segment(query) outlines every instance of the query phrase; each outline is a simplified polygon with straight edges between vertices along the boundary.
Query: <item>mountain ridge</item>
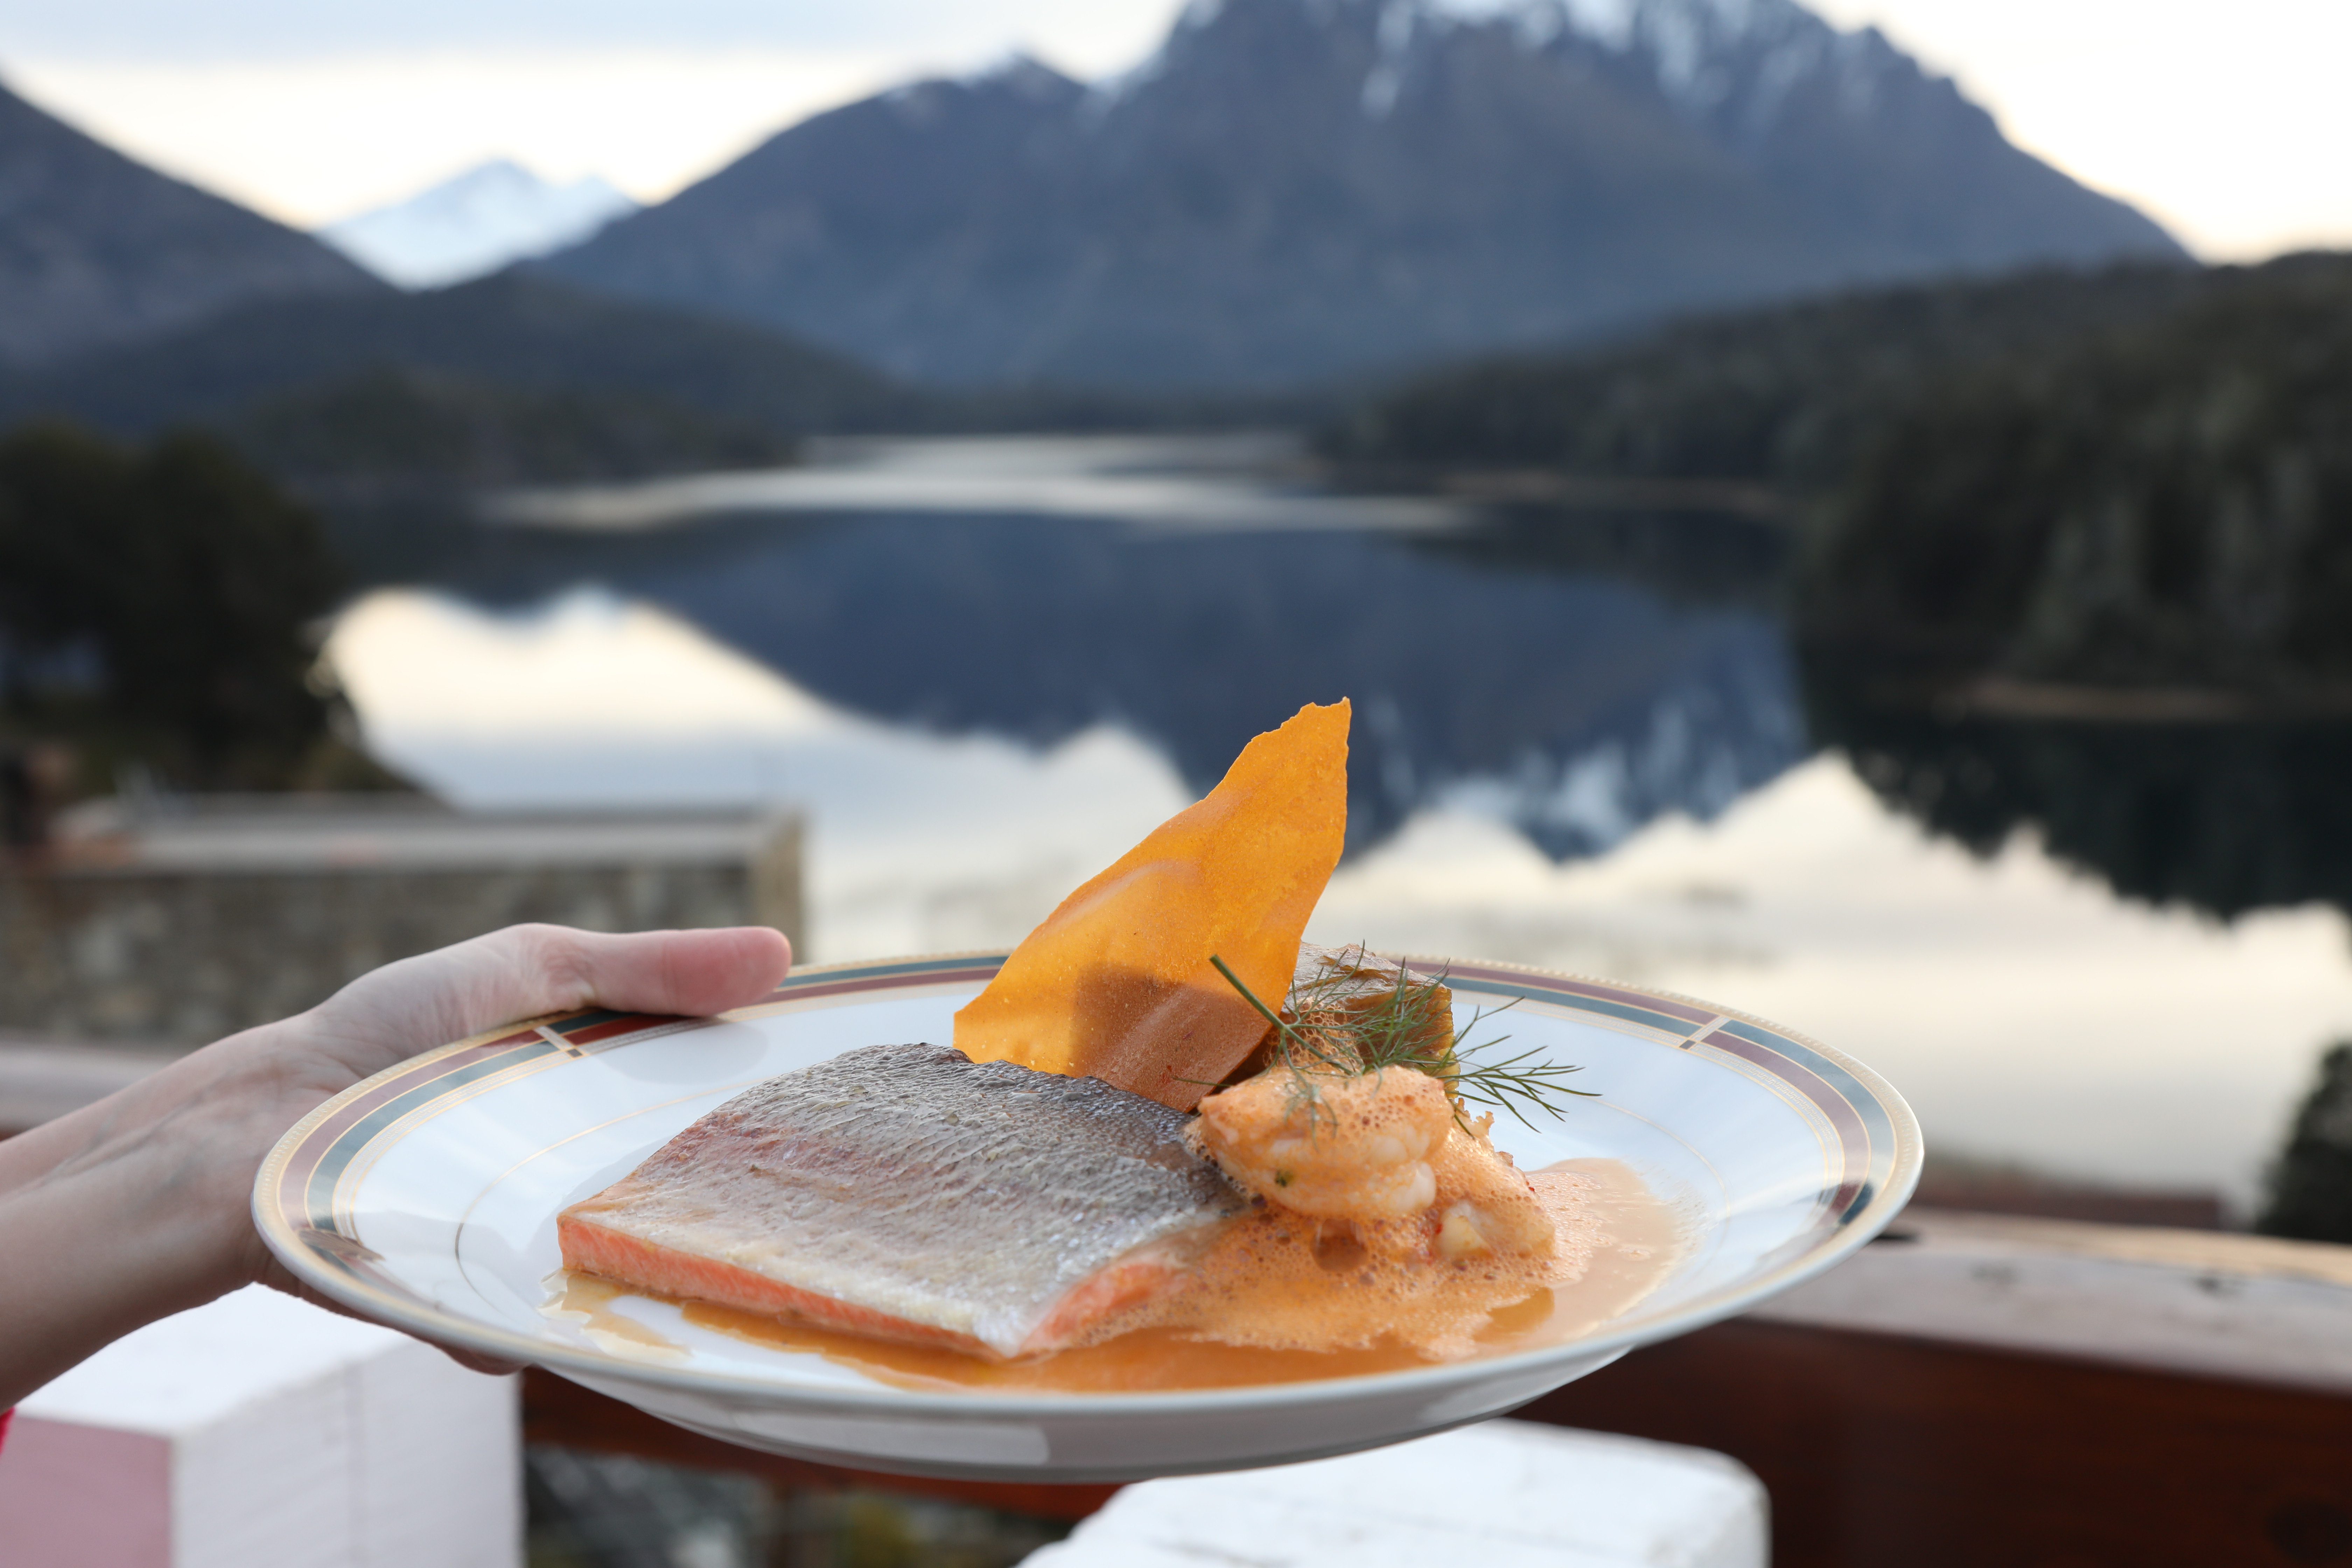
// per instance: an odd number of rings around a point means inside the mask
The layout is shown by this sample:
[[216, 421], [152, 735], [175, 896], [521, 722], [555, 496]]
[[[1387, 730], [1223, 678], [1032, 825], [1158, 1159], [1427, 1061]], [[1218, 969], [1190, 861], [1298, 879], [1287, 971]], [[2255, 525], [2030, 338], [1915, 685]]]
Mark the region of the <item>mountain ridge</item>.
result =
[[0, 293], [13, 308], [0, 314], [0, 366], [22, 369], [172, 331], [236, 306], [268, 298], [362, 294], [387, 288], [360, 267], [308, 236], [139, 163], [95, 140], [0, 85]]
[[779, 325], [915, 380], [1178, 386], [1284, 384], [1626, 329], [1675, 311], [1895, 278], [2183, 253], [2156, 224], [2011, 146], [1988, 115], [1871, 30], [1843, 34], [1790, 0], [1535, 0], [1467, 15], [1428, 0], [1224, 0], [1189, 6], [1150, 60], [1095, 89], [1024, 59], [979, 76], [911, 83], [794, 125], [695, 187], [538, 265], [585, 285]]
[[181, 424], [234, 427], [289, 399], [344, 400], [372, 385], [471, 388], [468, 397], [597, 402], [617, 416], [651, 403], [780, 436], [887, 425], [928, 414], [927, 399], [837, 355], [782, 336], [677, 310], [589, 294], [557, 282], [508, 272], [442, 290], [256, 301], [168, 334], [0, 382], [0, 421], [63, 417], [121, 437], [142, 437]]

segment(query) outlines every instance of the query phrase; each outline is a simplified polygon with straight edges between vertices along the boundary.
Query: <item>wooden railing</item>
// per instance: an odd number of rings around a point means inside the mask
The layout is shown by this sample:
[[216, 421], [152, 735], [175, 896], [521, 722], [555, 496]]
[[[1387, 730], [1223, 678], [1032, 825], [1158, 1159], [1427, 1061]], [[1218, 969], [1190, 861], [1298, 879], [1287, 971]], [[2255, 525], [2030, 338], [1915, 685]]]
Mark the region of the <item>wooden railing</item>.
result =
[[1522, 1416], [1704, 1447], [1738, 1457], [1763, 1479], [1772, 1499], [1776, 1568], [1972, 1568], [2012, 1564], [2073, 1568], [2256, 1568], [2262, 1564], [2352, 1563], [2352, 1249], [2226, 1235], [2011, 1219], [1913, 1209], [1858, 1258], [1752, 1314], [1639, 1352], [1519, 1412]]

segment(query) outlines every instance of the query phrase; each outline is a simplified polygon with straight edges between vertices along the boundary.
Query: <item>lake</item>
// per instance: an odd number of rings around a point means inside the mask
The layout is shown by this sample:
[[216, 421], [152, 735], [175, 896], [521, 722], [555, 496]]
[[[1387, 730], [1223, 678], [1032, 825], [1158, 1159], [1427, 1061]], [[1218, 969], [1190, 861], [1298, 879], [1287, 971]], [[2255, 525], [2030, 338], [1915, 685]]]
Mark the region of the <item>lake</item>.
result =
[[1695, 510], [1547, 507], [1322, 490], [1281, 437], [837, 441], [798, 469], [499, 498], [491, 521], [404, 585], [376, 588], [345, 611], [329, 646], [377, 752], [463, 804], [792, 802], [808, 811], [811, 961], [1011, 944], [1072, 888], [1212, 784], [1242, 744], [1309, 700], [1353, 700], [1349, 852], [1309, 929], [1316, 940], [1541, 964], [1677, 990], [1766, 1016], [1862, 1057], [1912, 1099], [1935, 1149], [2100, 1182], [2218, 1189], [2243, 1211], [2326, 1044], [2352, 1033], [2351, 839], [2335, 802], [2340, 733], [2229, 734], [1853, 719], [1835, 695], [1841, 672], [1804, 668], [1774, 613], [1789, 539], [1773, 519]]

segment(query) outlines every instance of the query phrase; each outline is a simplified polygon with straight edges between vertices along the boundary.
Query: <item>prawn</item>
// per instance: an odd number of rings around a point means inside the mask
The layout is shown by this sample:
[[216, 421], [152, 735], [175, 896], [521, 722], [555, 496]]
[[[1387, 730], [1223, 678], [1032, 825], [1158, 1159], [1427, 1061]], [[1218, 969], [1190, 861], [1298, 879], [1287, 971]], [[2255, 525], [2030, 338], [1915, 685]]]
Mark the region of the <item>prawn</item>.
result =
[[1491, 1114], [1465, 1126], [1443, 1082], [1424, 1072], [1394, 1068], [1357, 1074], [1307, 1072], [1277, 1066], [1202, 1100], [1191, 1141], [1235, 1183], [1273, 1205], [1324, 1221], [1346, 1222], [1363, 1242], [1381, 1251], [1412, 1251], [1451, 1261], [1486, 1253], [1522, 1255], [1549, 1250], [1555, 1230], [1524, 1175], [1488, 1140]]

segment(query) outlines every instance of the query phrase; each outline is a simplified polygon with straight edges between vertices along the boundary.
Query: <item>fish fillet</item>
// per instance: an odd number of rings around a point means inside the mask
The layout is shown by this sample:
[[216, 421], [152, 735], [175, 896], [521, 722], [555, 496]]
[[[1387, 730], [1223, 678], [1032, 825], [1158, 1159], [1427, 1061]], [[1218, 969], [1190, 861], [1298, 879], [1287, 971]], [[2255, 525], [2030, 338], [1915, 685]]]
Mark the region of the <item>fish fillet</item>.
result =
[[1108, 1313], [1169, 1289], [1223, 1221], [1245, 1209], [1248, 1200], [1184, 1144], [1182, 1114], [1096, 1079], [1064, 1077], [1000, 1061], [977, 1065], [949, 1047], [913, 1044], [868, 1047], [766, 1081], [702, 1117], [615, 1185], [562, 1212], [558, 1227], [565, 1267], [663, 1293], [805, 1319], [831, 1328], [1007, 1357], [1058, 1348]]

